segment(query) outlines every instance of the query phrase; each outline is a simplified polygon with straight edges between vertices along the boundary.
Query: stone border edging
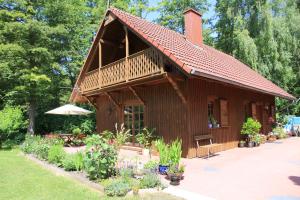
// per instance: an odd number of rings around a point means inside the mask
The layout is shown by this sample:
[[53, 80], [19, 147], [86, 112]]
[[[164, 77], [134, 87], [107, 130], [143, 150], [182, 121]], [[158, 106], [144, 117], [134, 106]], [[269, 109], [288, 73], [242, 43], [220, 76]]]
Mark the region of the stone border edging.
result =
[[82, 184], [103, 194], [104, 194], [104, 187], [99, 184], [96, 183], [91, 181], [87, 178], [85, 177], [83, 172], [70, 172], [51, 164], [45, 161], [40, 160], [35, 157], [32, 155], [30, 155], [22, 153], [26, 158], [38, 164], [44, 168], [52, 172], [56, 175], [58, 175], [70, 178], [73, 180], [75, 180], [81, 184]]

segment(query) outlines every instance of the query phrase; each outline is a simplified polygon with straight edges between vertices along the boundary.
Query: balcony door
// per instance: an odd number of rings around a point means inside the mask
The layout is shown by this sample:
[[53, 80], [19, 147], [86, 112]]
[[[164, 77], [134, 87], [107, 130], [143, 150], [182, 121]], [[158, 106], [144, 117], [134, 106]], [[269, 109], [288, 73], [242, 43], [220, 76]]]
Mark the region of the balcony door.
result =
[[130, 139], [130, 143], [133, 145], [137, 145], [137, 142], [135, 138], [136, 135], [141, 132], [144, 127], [144, 105], [138, 104], [134, 104], [136, 105], [128, 105], [124, 106], [124, 122], [125, 128], [130, 129], [132, 137]]

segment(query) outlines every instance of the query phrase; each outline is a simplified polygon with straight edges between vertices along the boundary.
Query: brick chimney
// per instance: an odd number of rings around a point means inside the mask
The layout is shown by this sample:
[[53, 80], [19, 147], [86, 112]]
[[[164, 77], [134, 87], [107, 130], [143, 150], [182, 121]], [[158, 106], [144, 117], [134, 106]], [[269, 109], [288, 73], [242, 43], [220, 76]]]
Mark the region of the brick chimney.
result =
[[198, 12], [196, 10], [189, 8], [191, 9], [188, 9], [183, 13], [184, 15], [185, 35], [186, 37], [189, 41], [198, 46], [202, 44], [203, 43], [202, 32], [202, 15]]

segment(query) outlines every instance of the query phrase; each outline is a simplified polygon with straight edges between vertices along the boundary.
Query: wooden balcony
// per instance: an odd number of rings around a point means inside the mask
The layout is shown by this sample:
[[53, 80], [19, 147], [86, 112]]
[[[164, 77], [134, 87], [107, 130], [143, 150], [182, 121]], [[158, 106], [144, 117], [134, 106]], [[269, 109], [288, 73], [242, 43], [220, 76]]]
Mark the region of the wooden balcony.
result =
[[84, 78], [80, 86], [80, 90], [84, 93], [116, 85], [122, 83], [133, 81], [138, 79], [156, 75], [163, 73], [163, 62], [161, 54], [152, 48], [147, 49], [131, 55], [126, 58], [121, 59], [97, 69], [86, 73]]

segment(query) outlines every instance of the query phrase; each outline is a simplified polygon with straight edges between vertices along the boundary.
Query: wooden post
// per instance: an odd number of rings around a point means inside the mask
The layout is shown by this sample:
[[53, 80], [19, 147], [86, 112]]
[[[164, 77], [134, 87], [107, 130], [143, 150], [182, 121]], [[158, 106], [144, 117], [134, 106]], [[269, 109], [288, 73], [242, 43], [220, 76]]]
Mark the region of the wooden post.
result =
[[101, 84], [102, 74], [101, 76], [102, 70], [101, 72], [102, 64], [102, 46], [100, 41], [98, 45], [99, 51], [99, 75], [98, 84], [99, 88], [101, 88]]
[[125, 47], [126, 51], [125, 58], [125, 78], [126, 82], [128, 82], [129, 76], [129, 68], [128, 64], [129, 50], [129, 43], [128, 34], [128, 30], [126, 26], [124, 26], [125, 36]]
[[164, 73], [164, 67], [163, 56], [160, 52], [159, 55], [160, 63], [159, 61], [160, 64], [161, 74]]

